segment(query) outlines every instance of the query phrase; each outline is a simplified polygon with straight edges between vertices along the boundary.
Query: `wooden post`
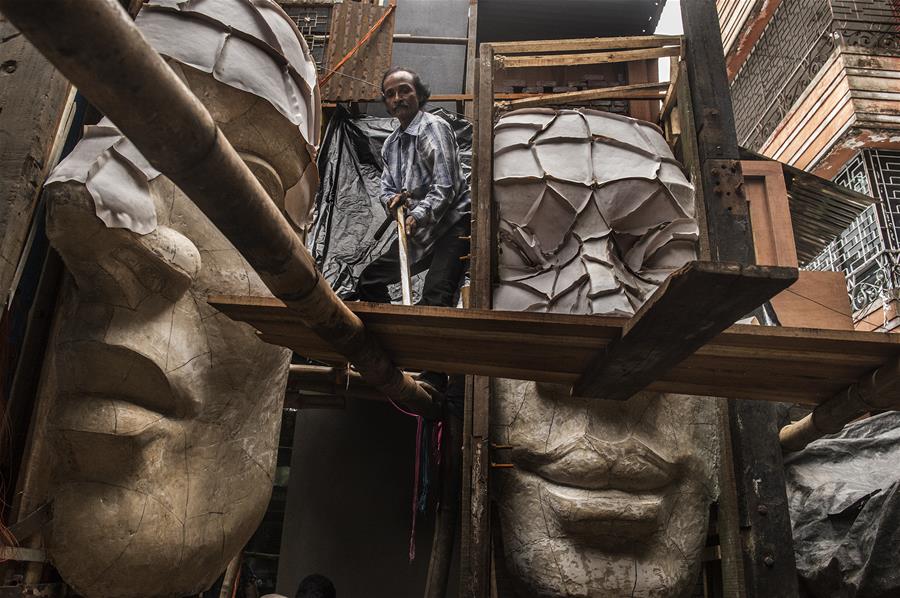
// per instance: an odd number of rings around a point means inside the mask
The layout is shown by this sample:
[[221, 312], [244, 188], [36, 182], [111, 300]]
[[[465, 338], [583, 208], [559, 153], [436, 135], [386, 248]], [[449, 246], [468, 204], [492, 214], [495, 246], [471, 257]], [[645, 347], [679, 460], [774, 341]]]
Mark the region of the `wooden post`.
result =
[[[797, 597], [798, 589], [781, 454], [773, 404], [728, 400], [727, 415], [730, 442], [724, 448], [724, 467], [734, 467], [734, 488], [723, 487], [720, 501], [736, 501], [736, 505], [725, 504], [720, 507], [720, 534], [726, 538], [740, 536], [742, 571], [723, 571], [725, 577], [740, 575], [743, 579], [732, 579], [748, 598]], [[706, 229], [711, 260], [755, 264], [748, 203], [744, 194], [735, 125], [715, 0], [692, 0], [681, 5], [686, 41], [686, 61], [690, 84], [692, 109], [696, 125], [700, 180], [706, 219]], [[736, 560], [738, 555], [726, 555], [727, 549], [739, 547], [723, 542], [723, 570]]]
[[[478, 0], [470, 0], [468, 11], [468, 34], [465, 74], [465, 93], [471, 97], [474, 92], [475, 86], [475, 76], [478, 69], [478, 65], [476, 61]], [[465, 101], [465, 108], [464, 112], [466, 120], [472, 122], [475, 114], [475, 106], [473, 100]]]
[[24, 249], [37, 205], [40, 189], [52, 163], [53, 148], [71, 85], [0, 13], [0, 295], [0, 307], [5, 309], [18, 265]]
[[[467, 382], [464, 443], [464, 483], [461, 558], [461, 596], [468, 598], [488, 598], [490, 586], [490, 550], [491, 546], [489, 492], [489, 436], [490, 378], [483, 376], [470, 376]], [[494, 66], [494, 53], [490, 44], [481, 44], [476, 99], [475, 140], [473, 150], [472, 244], [471, 263], [472, 291], [471, 301], [474, 308], [490, 309], [492, 302], [492, 284], [494, 264], [493, 219], [492, 201]]]

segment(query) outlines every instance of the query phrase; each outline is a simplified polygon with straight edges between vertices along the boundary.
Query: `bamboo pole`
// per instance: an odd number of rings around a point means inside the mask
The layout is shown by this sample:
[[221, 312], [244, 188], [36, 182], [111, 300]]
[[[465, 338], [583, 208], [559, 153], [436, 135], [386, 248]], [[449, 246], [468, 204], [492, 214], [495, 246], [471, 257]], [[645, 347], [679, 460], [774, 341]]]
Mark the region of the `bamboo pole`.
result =
[[802, 419], [781, 429], [779, 433], [779, 439], [784, 452], [796, 452], [801, 450], [813, 441], [826, 435], [836, 433], [842, 430], [844, 426], [868, 412], [896, 408], [900, 406], [900, 359], [896, 359], [891, 363], [883, 366], [865, 378], [815, 408], [813, 412]]
[[395, 217], [398, 227], [398, 249], [400, 268], [400, 273], [402, 304], [407, 306], [412, 305], [412, 294], [407, 233], [405, 219], [406, 221], [406, 212], [402, 205], [396, 209]]
[[0, 11], [134, 143], [151, 164], [179, 186], [250, 263], [273, 294], [301, 316], [307, 324], [357, 368], [371, 384], [408, 409], [431, 417], [441, 411], [426, 390], [397, 368], [376, 339], [337, 296], [317, 270], [308, 250], [216, 125], [208, 111], [144, 39], [133, 22], [115, 0], [0, 0]]

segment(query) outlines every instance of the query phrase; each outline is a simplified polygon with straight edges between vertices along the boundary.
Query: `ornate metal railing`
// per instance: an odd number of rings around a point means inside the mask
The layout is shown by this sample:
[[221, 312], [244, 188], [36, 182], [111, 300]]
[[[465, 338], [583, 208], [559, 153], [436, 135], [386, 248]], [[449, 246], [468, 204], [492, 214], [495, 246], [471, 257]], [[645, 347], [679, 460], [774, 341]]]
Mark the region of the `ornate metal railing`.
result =
[[840, 271], [846, 274], [852, 306], [855, 312], [863, 312], [875, 302], [900, 297], [900, 151], [873, 149], [866, 149], [859, 152], [854, 159], [847, 163], [835, 179], [836, 183], [880, 200], [862, 212], [851, 225], [807, 265], [805, 269]]
[[882, 204], [873, 204], [859, 215], [855, 221], [818, 256], [805, 267], [810, 270], [820, 270], [841, 271], [845, 273], [852, 306], [855, 312], [865, 310], [875, 302], [899, 296], [900, 288], [900, 246], [897, 229], [889, 219]]

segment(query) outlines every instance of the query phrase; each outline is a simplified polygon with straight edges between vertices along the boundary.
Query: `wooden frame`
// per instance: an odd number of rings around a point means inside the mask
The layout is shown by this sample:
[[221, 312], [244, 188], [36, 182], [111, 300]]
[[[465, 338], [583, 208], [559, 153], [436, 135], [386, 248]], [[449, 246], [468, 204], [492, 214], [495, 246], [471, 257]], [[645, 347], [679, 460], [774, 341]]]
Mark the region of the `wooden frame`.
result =
[[[642, 380], [632, 391], [655, 378], [731, 324], [741, 310], [764, 301], [797, 280], [797, 269], [757, 267], [750, 279], [741, 275], [754, 261], [749, 212], [745, 196], [730, 100], [721, 90], [728, 89], [714, 3], [703, 0], [684, 9], [685, 28], [692, 43], [685, 48], [682, 38], [669, 36], [482, 44], [478, 83], [474, 89], [477, 116], [473, 184], [472, 277], [476, 307], [489, 308], [495, 258], [491, 160], [477, 160], [477, 156], [492, 156], [494, 109], [572, 103], [596, 98], [590, 93], [549, 94], [495, 105], [494, 78], [497, 69], [555, 65], [596, 64], [672, 56], [679, 57], [670, 86], [655, 88], [662, 105], [651, 111], [642, 106], [641, 115], [661, 116], [662, 127], [695, 184], [701, 233], [700, 258], [731, 262], [750, 303], [739, 301], [726, 310], [711, 304], [694, 309], [682, 328], [703, 330], [691, 348], [680, 347], [677, 334], [658, 348], [657, 355], [673, 352], [675, 359], [650, 360], [625, 377]], [[778, 441], [758, 432], [775, 416], [771, 406], [748, 406], [733, 401], [722, 412], [723, 427], [727, 428], [719, 519], [724, 590], [738, 596], [789, 596], [796, 595], [796, 580], [787, 580], [780, 589], [768, 581], [773, 575], [760, 567], [762, 546], [774, 553], [773, 542], [781, 542], [777, 577], [795, 573], [785, 500], [779, 498], [784, 492], [783, 473], [761, 464], [780, 460]], [[462, 527], [462, 596], [486, 598], [490, 591], [491, 564], [488, 436], [490, 413], [490, 380], [479, 376], [470, 377], [466, 405], [464, 437], [464, 487]], [[625, 359], [650, 339], [653, 321], [671, 319], [687, 297], [695, 297], [696, 283], [683, 280], [664, 286], [629, 325], [635, 336], [628, 343], [623, 340], [598, 357], [593, 375]], [[750, 471], [761, 469], [773, 478], [755, 489], [757, 501], [765, 495], [775, 512], [755, 536], [758, 547], [740, 540], [746, 526]], [[648, 91], [649, 86], [624, 85], [599, 97], [627, 99]], [[586, 372], [580, 388], [596, 392], [601, 379]], [[751, 428], [741, 429], [740, 419]]]

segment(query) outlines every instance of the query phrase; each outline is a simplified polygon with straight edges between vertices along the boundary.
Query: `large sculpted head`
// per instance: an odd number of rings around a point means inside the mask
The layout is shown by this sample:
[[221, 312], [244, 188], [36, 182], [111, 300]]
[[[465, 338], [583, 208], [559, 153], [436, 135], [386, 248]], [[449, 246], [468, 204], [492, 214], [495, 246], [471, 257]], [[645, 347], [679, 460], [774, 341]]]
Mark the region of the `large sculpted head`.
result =
[[[717, 445], [716, 410], [710, 399], [642, 392], [625, 403], [573, 397], [561, 386], [497, 379], [492, 392], [492, 441], [510, 448], [511, 469], [494, 470], [504, 563], [518, 595], [542, 598], [628, 596], [670, 598], [688, 595], [697, 578], [710, 501], [714, 498]], [[692, 189], [661, 134], [653, 125], [617, 115], [590, 111], [521, 110], [502, 116], [495, 129], [494, 194], [499, 207], [500, 229], [499, 283], [494, 294], [494, 309], [631, 316], [671, 272], [695, 258], [698, 233]]]
[[[52, 175], [48, 187], [48, 233], [75, 280], [63, 290], [43, 387], [53, 398], [49, 422], [52, 518], [46, 531], [49, 556], [67, 582], [88, 598], [186, 596], [207, 588], [254, 532], [269, 500], [290, 351], [260, 342], [250, 327], [229, 320], [206, 303], [209, 294], [266, 295], [268, 290], [241, 256], [184, 194], [155, 170], [107, 120], [87, 130], [84, 139]], [[203, 0], [186, 3], [161, 0], [146, 4], [136, 24], [205, 105], [278, 206], [302, 235], [318, 181], [315, 162], [320, 107], [314, 64], [296, 27], [276, 4], [267, 0]]]

